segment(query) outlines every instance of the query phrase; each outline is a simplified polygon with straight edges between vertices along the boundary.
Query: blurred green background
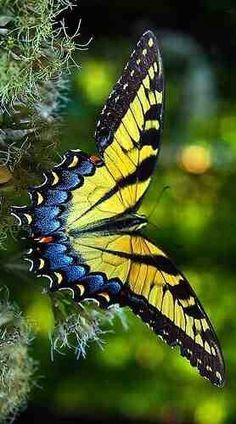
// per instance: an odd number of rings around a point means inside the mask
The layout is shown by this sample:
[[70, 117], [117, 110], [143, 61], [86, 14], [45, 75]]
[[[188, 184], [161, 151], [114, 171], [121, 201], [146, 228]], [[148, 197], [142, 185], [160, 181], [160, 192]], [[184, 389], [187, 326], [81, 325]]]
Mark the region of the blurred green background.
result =
[[[93, 136], [99, 113], [139, 36], [147, 29], [152, 29], [159, 38], [164, 65], [166, 82], [166, 110], [161, 152], [153, 182], [141, 209], [149, 216], [148, 235], [171, 256], [188, 278], [201, 300], [214, 325], [225, 356], [227, 379], [225, 388], [219, 389], [200, 377], [178, 353], [162, 343], [142, 322], [127, 311], [128, 330], [124, 329], [117, 319], [112, 332], [105, 334], [103, 351], [95, 343], [88, 350], [86, 359], [77, 360], [71, 351], [64, 355], [56, 354], [52, 363], [48, 333], [53, 323], [48, 296], [42, 296], [40, 283], [29, 274], [23, 276], [17, 273], [17, 282], [11, 291], [26, 314], [36, 324], [38, 331], [33, 344], [33, 356], [39, 361], [38, 380], [28, 408], [16, 422], [22, 423], [29, 419], [39, 422], [84, 422], [185, 423], [208, 424], [236, 423], [236, 370], [235, 347], [236, 336], [235, 303], [236, 288], [235, 283], [236, 223], [235, 217], [236, 145], [236, 75], [234, 71], [236, 40], [236, 9], [234, 1], [198, 0], [186, 8], [183, 2], [151, 0], [121, 1], [81, 0], [76, 8], [65, 16], [68, 30], [73, 32], [82, 17], [81, 43], [86, 42], [90, 36], [95, 36], [87, 51], [79, 52], [77, 60], [82, 67], [72, 72], [68, 104], [64, 113], [64, 123], [61, 136], [60, 153], [71, 148], [78, 148], [90, 152], [96, 152]], [[10, 273], [5, 281], [13, 279]]]

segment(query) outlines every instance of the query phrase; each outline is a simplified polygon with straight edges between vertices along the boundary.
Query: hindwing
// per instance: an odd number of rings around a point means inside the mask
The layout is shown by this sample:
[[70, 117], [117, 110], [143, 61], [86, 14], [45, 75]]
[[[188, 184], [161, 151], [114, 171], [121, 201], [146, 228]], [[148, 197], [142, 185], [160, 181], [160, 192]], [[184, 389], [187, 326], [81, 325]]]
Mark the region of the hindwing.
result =
[[162, 250], [146, 239], [138, 234], [125, 234], [101, 235], [95, 241], [94, 237], [86, 235], [79, 239], [71, 240], [72, 245], [89, 266], [91, 271], [98, 270], [106, 274], [108, 279], [117, 279], [125, 285], [115, 298], [108, 292], [108, 304], [117, 302], [124, 306], [128, 306], [138, 315], [165, 341], [172, 347], [178, 345], [182, 354], [190, 361], [191, 365], [197, 367], [201, 375], [209, 379], [215, 384], [220, 386], [224, 384], [224, 362], [217, 338], [211, 324], [196, 295], [186, 279]]

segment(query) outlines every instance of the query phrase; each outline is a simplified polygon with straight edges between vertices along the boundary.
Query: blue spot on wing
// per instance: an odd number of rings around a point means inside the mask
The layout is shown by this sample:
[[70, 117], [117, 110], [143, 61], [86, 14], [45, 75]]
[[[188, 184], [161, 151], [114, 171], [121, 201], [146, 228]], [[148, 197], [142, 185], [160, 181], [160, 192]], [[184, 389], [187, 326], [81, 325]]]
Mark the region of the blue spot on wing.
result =
[[49, 190], [45, 193], [43, 193], [44, 199], [44, 205], [47, 206], [53, 206], [61, 204], [65, 202], [68, 198], [68, 194], [66, 191], [58, 190]]
[[89, 274], [89, 275], [82, 279], [81, 282], [83, 282], [88, 289], [89, 294], [92, 294], [98, 292], [96, 291], [101, 291], [104, 285], [104, 278], [102, 275], [98, 274]]
[[[25, 214], [31, 215], [34, 221], [30, 224], [34, 241], [34, 250], [32, 255], [32, 259], [35, 265], [34, 270], [40, 275], [44, 274], [49, 275], [52, 279], [51, 289], [54, 290], [59, 288], [74, 287], [76, 292], [76, 284], [81, 282], [85, 288], [84, 296], [92, 297], [96, 298], [96, 294], [106, 291], [115, 295], [120, 291], [120, 283], [113, 279], [108, 281], [105, 273], [90, 273], [89, 267], [80, 256], [78, 251], [76, 256], [70, 245], [70, 241], [64, 230], [66, 222], [65, 218], [70, 212], [69, 202], [73, 191], [83, 185], [85, 177], [95, 174], [96, 167], [89, 157], [78, 154], [78, 162], [77, 166], [69, 168], [74, 158], [74, 153], [68, 153], [63, 163], [54, 169], [58, 181], [52, 173], [48, 173], [46, 181], [42, 186], [34, 187], [30, 190], [32, 201], [32, 207], [17, 209], [19, 215], [22, 216], [22, 222], [28, 223], [28, 217], [23, 221]], [[43, 237], [53, 234], [53, 240], [49, 242], [43, 240]], [[61, 272], [63, 279], [60, 283], [56, 272]], [[42, 269], [38, 259], [45, 259], [45, 263]], [[40, 198], [38, 194], [42, 195], [43, 200], [39, 203]]]
[[35, 232], [38, 233], [43, 234], [41, 235], [49, 234], [57, 230], [60, 226], [60, 222], [57, 218], [60, 211], [59, 207], [53, 206], [55, 207], [44, 206], [40, 206], [42, 207], [36, 207], [34, 210], [34, 222], [33, 227]]
[[92, 171], [93, 173], [94, 167], [94, 163], [93, 165], [90, 161], [86, 160], [87, 161], [84, 161], [79, 165], [78, 170], [80, 174], [81, 172], [81, 174], [86, 176], [87, 175], [91, 175]]
[[85, 267], [81, 266], [74, 265], [69, 267], [65, 270], [64, 271], [66, 274], [66, 278], [69, 283], [76, 282], [82, 278], [86, 273]]
[[83, 178], [75, 171], [67, 170], [63, 170], [59, 172], [58, 173], [58, 169], [56, 172], [57, 172], [59, 178], [59, 182], [57, 184], [56, 188], [60, 190], [69, 190], [73, 189], [77, 187], [81, 184], [83, 183]]
[[118, 280], [114, 279], [111, 279], [106, 285], [105, 283], [104, 289], [108, 291], [109, 293], [114, 295], [119, 293], [121, 289], [121, 284]]
[[86, 289], [88, 295], [95, 295], [103, 291], [107, 292], [114, 295], [119, 293], [121, 288], [121, 285], [119, 281], [115, 279], [107, 280], [107, 278], [105, 274], [98, 274], [100, 273], [95, 274], [91, 273], [86, 276], [86, 277], [81, 279], [81, 282], [85, 285]]
[[57, 243], [53, 243], [46, 246], [44, 251], [42, 255], [44, 259], [45, 257], [49, 262], [49, 266], [52, 271], [56, 271], [65, 268], [65, 271], [73, 262], [73, 258], [66, 253], [67, 249], [65, 245]]

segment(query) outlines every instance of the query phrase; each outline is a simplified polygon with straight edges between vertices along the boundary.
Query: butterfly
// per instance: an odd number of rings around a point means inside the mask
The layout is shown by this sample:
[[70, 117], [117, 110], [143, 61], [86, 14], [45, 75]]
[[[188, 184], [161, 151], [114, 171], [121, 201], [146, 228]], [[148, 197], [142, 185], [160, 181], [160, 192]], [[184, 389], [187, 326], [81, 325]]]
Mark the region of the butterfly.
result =
[[181, 355], [187, 358], [192, 366], [197, 367], [199, 373], [216, 385], [223, 386], [225, 377], [224, 362], [219, 343], [212, 326], [197, 297], [187, 280], [163, 251], [142, 235], [141, 230], [147, 223], [147, 218], [137, 212], [150, 183], [158, 156], [163, 117], [163, 106], [164, 84], [162, 61], [157, 40], [152, 31], [147, 31], [141, 37], [102, 111], [95, 132], [98, 156], [89, 155], [79, 150], [68, 151], [64, 156], [62, 162], [44, 175], [45, 179], [43, 184], [30, 188], [31, 206], [13, 207], [12, 212], [19, 220], [21, 225], [28, 225], [32, 246], [27, 259], [31, 261], [31, 270], [50, 279], [50, 290], [70, 290], [76, 303], [91, 298], [104, 308], [117, 304], [130, 307], [157, 335], [172, 347], [179, 345]]

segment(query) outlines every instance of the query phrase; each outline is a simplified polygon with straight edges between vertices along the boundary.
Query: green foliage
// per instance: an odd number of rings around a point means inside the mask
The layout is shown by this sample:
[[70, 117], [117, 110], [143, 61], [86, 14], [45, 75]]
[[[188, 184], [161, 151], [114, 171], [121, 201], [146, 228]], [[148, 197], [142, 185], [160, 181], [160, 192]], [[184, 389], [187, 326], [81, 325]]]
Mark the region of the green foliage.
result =
[[9, 235], [13, 237], [18, 232], [14, 226], [12, 226], [12, 219], [10, 215], [9, 214], [9, 208], [10, 206], [7, 201], [5, 197], [0, 198], [0, 214], [1, 218], [0, 223], [0, 249], [6, 249], [5, 244], [6, 241], [8, 236]]
[[[125, 317], [121, 309], [117, 305], [110, 309], [103, 310], [93, 303], [85, 302], [77, 305], [71, 300], [70, 296], [66, 296], [64, 293], [58, 292], [51, 294], [51, 299], [55, 322], [55, 326], [52, 335], [51, 342], [52, 352], [62, 352], [66, 349], [64, 348], [71, 349], [75, 352], [77, 358], [86, 356], [87, 350], [90, 344], [95, 342], [98, 346], [102, 347], [104, 342], [102, 337], [108, 332], [107, 327], [112, 327], [115, 318], [119, 317], [124, 326], [126, 326]], [[106, 330], [103, 328], [105, 323]]]
[[[12, 1], [2, 0], [0, 6], [0, 125], [1, 129], [0, 138], [0, 188], [3, 194], [0, 201], [1, 206], [0, 247], [3, 246], [8, 233], [13, 233], [13, 220], [9, 218], [9, 210], [6, 206], [12, 205], [16, 198], [24, 196], [25, 190], [29, 185], [38, 182], [42, 172], [53, 165], [58, 143], [58, 131], [60, 124], [59, 110], [63, 102], [66, 85], [67, 75], [70, 69], [72, 54], [78, 47], [75, 40], [79, 34], [79, 28], [73, 36], [69, 37], [66, 31], [64, 21], [58, 22], [63, 11], [73, 6], [69, 0], [18, 0]], [[7, 178], [9, 173], [13, 173], [9, 177], [9, 182]]]
[[39, 101], [44, 100], [44, 92], [45, 83], [53, 79], [59, 79], [63, 70], [68, 67], [68, 62], [72, 53], [76, 48], [76, 44], [72, 38], [68, 37], [62, 26], [57, 27], [56, 22], [57, 17], [65, 8], [73, 6], [69, 0], [32, 0], [28, 1], [20, 0], [11, 1], [7, 0], [2, 0], [0, 5], [1, 9], [0, 24], [2, 28], [1, 32], [0, 49], [1, 53], [0, 58], [0, 97], [3, 108], [7, 105], [14, 105], [16, 101], [21, 101], [35, 104], [35, 101]]
[[21, 314], [18, 308], [7, 300], [7, 294], [2, 289], [0, 292], [1, 299], [0, 300], [0, 383], [0, 423], [9, 417], [14, 417], [19, 410], [23, 408], [34, 381], [34, 375], [36, 364], [29, 354], [29, 346], [31, 342], [32, 336], [30, 327]]

